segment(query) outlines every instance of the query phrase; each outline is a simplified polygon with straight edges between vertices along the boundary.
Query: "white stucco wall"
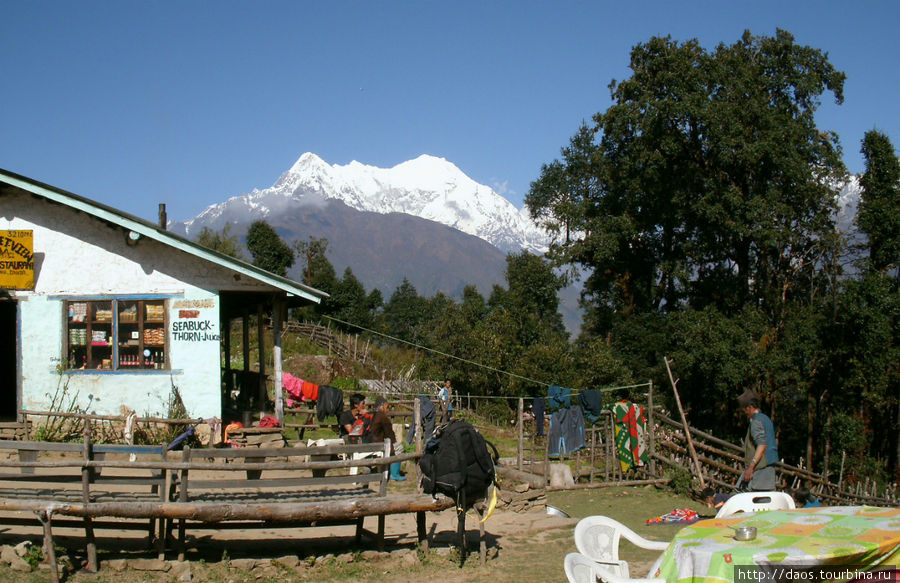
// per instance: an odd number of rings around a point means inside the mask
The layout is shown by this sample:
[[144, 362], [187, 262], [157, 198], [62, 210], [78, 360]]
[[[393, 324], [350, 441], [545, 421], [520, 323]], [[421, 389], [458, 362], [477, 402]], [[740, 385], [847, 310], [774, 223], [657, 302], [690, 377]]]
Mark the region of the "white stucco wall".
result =
[[[71, 209], [22, 193], [0, 196], [0, 229], [34, 230], [35, 291], [19, 291], [14, 294], [19, 303], [21, 408], [46, 410], [57, 387], [66, 382], [70, 396], [77, 394], [78, 406], [99, 414], [119, 414], [123, 405], [142, 414], [164, 415], [173, 384], [178, 387], [189, 414], [193, 417], [212, 417], [221, 413], [219, 290], [266, 290], [264, 285], [236, 276], [235, 272], [145, 238], [133, 246], [127, 245], [123, 230]], [[62, 363], [66, 320], [63, 310], [65, 299], [148, 296], [167, 298], [167, 341], [171, 371], [114, 372], [84, 371], [60, 374], [57, 367]]]

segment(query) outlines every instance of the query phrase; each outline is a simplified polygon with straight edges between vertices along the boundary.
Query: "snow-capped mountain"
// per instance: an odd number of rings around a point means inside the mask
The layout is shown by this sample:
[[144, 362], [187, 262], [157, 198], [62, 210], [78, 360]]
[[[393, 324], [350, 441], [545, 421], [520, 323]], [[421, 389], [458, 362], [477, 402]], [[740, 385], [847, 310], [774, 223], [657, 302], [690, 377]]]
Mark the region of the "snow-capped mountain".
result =
[[532, 222], [525, 209], [520, 210], [489, 187], [475, 182], [452, 163], [442, 158], [425, 155], [390, 168], [379, 168], [354, 161], [346, 165], [330, 165], [313, 153], [305, 153], [272, 187], [231, 198], [224, 202], [210, 207], [184, 224], [188, 235], [201, 226], [221, 223], [238, 218], [242, 221], [264, 218], [301, 205], [320, 204], [324, 201], [337, 200], [355, 210], [382, 214], [403, 213], [438, 222], [484, 240], [505, 252], [525, 250], [540, 254], [547, 250], [549, 236]]
[[837, 208], [835, 219], [836, 225], [839, 231], [850, 234], [855, 234], [856, 228], [854, 223], [858, 207], [861, 189], [858, 176], [851, 175], [846, 182], [839, 186], [839, 190], [836, 198]]

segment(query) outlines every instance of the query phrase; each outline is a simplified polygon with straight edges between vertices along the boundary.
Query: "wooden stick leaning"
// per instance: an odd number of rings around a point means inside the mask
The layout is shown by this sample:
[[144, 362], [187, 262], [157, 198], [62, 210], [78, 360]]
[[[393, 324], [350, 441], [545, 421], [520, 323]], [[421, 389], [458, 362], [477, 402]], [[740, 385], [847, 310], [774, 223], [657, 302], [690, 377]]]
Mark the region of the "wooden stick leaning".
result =
[[705, 483], [699, 459], [694, 447], [690, 431], [677, 388], [677, 382], [674, 378], [670, 366], [670, 362], [667, 357], [663, 357], [665, 362], [668, 374], [674, 393], [684, 429], [689, 451], [697, 473], [701, 488], [705, 488]]

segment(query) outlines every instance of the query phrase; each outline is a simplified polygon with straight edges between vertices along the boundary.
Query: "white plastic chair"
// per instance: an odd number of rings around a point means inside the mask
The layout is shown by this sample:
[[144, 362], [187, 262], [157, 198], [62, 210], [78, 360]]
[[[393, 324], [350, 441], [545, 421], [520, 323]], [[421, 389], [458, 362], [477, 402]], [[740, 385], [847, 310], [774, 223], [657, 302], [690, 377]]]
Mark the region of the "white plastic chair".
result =
[[[581, 554], [597, 563], [601, 579], [610, 583], [617, 583], [621, 581], [639, 581], [630, 579], [629, 568], [627, 561], [619, 559], [619, 541], [622, 536], [637, 546], [645, 549], [663, 551], [668, 547], [669, 543], [664, 541], [651, 541], [642, 537], [626, 526], [610, 518], [603, 516], [590, 516], [579, 521], [575, 528], [574, 535], [576, 547]], [[653, 581], [663, 581], [661, 578]]]
[[564, 563], [565, 571], [569, 583], [598, 583], [598, 581], [605, 583], [666, 583], [666, 579], [658, 578], [632, 579], [618, 575], [607, 569], [602, 565], [579, 553], [570, 553], [566, 555]]
[[580, 553], [568, 553], [565, 558], [564, 563], [565, 573], [569, 583], [597, 583], [598, 578], [597, 567], [597, 563]]
[[775, 510], [792, 509], [796, 507], [792, 497], [784, 492], [770, 491], [763, 491], [759, 492], [745, 492], [736, 494], [727, 500], [716, 514], [716, 518], [725, 518], [741, 512], [750, 513], [766, 510]]

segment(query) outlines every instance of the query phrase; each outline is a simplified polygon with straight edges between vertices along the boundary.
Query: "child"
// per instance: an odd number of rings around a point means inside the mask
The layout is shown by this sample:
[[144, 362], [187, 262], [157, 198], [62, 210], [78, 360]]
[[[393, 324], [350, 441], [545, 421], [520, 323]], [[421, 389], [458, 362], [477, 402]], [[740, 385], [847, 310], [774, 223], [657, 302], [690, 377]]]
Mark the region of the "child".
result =
[[794, 490], [792, 494], [796, 505], [799, 508], [803, 508], [820, 507], [821, 505], [819, 501], [810, 491], [805, 485], [801, 485], [800, 487]]
[[709, 507], [717, 510], [733, 495], [729, 494], [716, 493], [714, 489], [710, 487], [706, 487], [701, 492], [700, 496], [707, 505]]

